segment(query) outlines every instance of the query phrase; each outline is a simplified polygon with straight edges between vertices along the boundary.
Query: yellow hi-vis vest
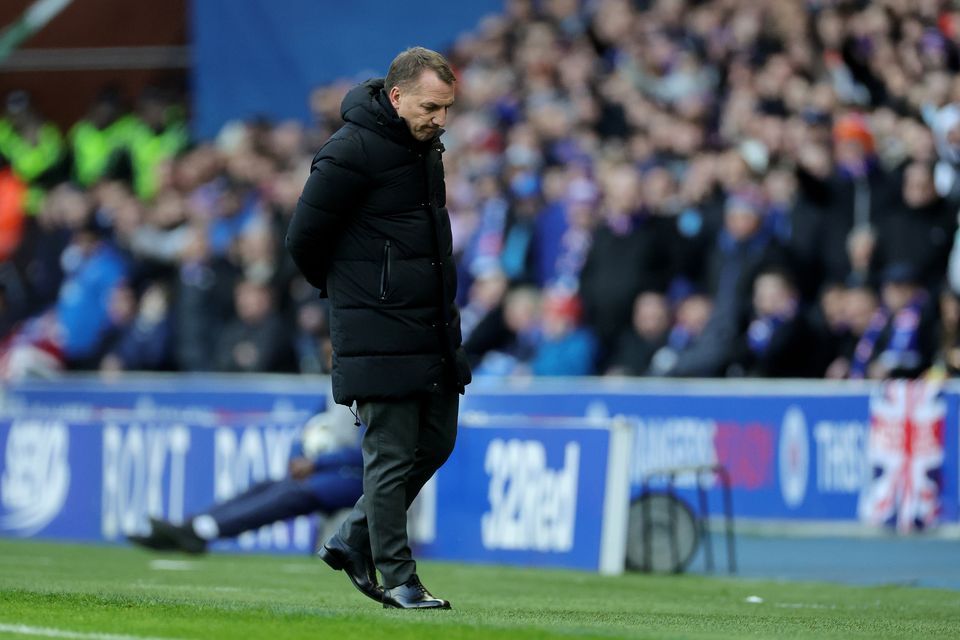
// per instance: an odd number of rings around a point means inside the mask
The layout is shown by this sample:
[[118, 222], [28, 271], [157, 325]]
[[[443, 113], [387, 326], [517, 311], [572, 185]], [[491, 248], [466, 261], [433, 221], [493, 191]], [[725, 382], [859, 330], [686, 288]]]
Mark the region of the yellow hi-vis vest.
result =
[[45, 123], [41, 125], [36, 144], [30, 142], [18, 133], [8, 119], [2, 119], [0, 123], [0, 153], [6, 157], [17, 176], [26, 182], [30, 183], [56, 164], [62, 158], [65, 148], [62, 137], [56, 126], [51, 123]]
[[188, 137], [185, 128], [179, 124], [168, 125], [162, 132], [157, 133], [141, 121], [137, 120], [129, 129], [127, 143], [132, 166], [134, 191], [142, 200], [150, 200], [156, 193], [159, 188], [158, 168], [165, 161], [173, 157], [187, 145]]
[[79, 121], [71, 129], [68, 136], [73, 155], [72, 175], [79, 184], [88, 188], [105, 174], [117, 150], [122, 148], [128, 136], [127, 132], [134, 123], [130, 116], [123, 116], [101, 130], [86, 120]]

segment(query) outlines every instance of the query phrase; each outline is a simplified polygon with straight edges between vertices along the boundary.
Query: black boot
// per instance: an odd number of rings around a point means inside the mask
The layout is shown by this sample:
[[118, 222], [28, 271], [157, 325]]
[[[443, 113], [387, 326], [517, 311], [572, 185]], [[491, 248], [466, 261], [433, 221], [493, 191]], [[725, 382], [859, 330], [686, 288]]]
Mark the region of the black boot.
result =
[[377, 581], [375, 568], [371, 557], [356, 550], [346, 544], [338, 535], [334, 535], [316, 554], [334, 570], [343, 570], [354, 586], [366, 596], [378, 602], [383, 602], [383, 590]]
[[191, 554], [201, 554], [207, 551], [207, 542], [195, 534], [189, 523], [185, 525], [177, 526], [166, 521], [150, 517], [151, 533], [147, 536], [128, 536], [128, 540], [134, 544], [155, 550], [166, 551], [180, 551]]
[[418, 609], [450, 609], [451, 607], [448, 601], [435, 597], [427, 591], [420, 581], [417, 575], [413, 574], [409, 580], [402, 585], [384, 590], [383, 603], [385, 608]]

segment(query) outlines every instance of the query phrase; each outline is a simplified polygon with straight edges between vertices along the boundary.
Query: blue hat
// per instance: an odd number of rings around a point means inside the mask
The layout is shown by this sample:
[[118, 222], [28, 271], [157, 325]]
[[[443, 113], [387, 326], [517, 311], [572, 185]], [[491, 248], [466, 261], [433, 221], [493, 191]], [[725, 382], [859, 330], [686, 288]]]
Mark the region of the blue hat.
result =
[[883, 269], [881, 276], [881, 280], [883, 284], [919, 284], [921, 280], [918, 269], [912, 264], [907, 262], [897, 262], [889, 265]]

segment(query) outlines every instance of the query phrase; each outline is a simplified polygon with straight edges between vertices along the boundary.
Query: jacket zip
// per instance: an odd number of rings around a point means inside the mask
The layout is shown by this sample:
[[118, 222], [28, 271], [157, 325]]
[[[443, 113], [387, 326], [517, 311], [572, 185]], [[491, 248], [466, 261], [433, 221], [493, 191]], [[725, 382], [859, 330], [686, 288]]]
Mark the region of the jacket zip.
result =
[[[440, 251], [441, 242], [436, 218], [438, 209], [434, 205], [432, 186], [430, 178], [430, 157], [428, 153], [423, 155], [422, 165], [424, 169], [424, 174], [428, 200], [428, 219], [432, 230], [434, 254], [437, 266], [442, 266], [437, 271], [437, 288], [440, 299], [440, 324], [437, 328], [441, 341], [441, 349], [443, 356], [441, 362], [446, 362], [448, 367], [455, 372], [455, 353], [450, 343], [449, 336], [450, 323], [448, 306], [446, 300], [446, 288], [443, 275], [442, 262]], [[437, 149], [438, 153], [442, 153], [443, 149], [441, 144]]]
[[380, 293], [379, 299], [381, 303], [386, 301], [389, 286], [390, 274], [390, 257], [391, 241], [386, 239], [384, 246], [383, 255], [383, 260], [381, 272]]

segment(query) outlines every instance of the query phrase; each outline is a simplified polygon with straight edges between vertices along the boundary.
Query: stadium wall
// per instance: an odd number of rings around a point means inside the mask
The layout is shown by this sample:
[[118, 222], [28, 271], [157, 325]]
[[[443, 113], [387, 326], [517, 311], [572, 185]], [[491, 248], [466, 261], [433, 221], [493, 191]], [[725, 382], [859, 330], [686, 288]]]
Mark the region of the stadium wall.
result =
[[[958, 436], [960, 385], [931, 382], [858, 383], [743, 381], [648, 381], [619, 379], [517, 380], [478, 380], [463, 399], [461, 437], [455, 454], [425, 493], [427, 505], [413, 519], [415, 537], [428, 557], [600, 569], [602, 499], [609, 491], [610, 450], [627, 451], [619, 475], [633, 496], [661, 469], [720, 463], [731, 472], [735, 516], [760, 521], [856, 523], [906, 532], [958, 523]], [[149, 514], [179, 520], [260, 480], [282, 477], [302, 422], [323, 406], [328, 379], [316, 377], [194, 377], [150, 375], [108, 380], [78, 376], [6, 386], [0, 396], [0, 535], [111, 542], [143, 529]], [[316, 522], [305, 518], [247, 534], [224, 548], [303, 553], [312, 549]], [[630, 427], [632, 443], [613, 445], [593, 428], [617, 419]], [[693, 478], [677, 476], [678, 493], [692, 497]], [[584, 428], [560, 428], [570, 419], [582, 422]], [[711, 509], [719, 511], [720, 499], [711, 499]]]
[[420, 0], [414, 5], [386, 0], [357, 0], [350, 2], [318, 2], [314, 0], [249, 0], [241, 3], [230, 0], [192, 0], [191, 9], [193, 94], [196, 134], [202, 138], [212, 137], [226, 121], [262, 115], [275, 119], [308, 120], [307, 97], [315, 86], [344, 78], [343, 69], [356, 70], [354, 82], [385, 73], [393, 57], [405, 47], [420, 45], [443, 50], [462, 32], [474, 27], [482, 16], [503, 11], [503, 0], [477, 0], [461, 3], [438, 0]]

